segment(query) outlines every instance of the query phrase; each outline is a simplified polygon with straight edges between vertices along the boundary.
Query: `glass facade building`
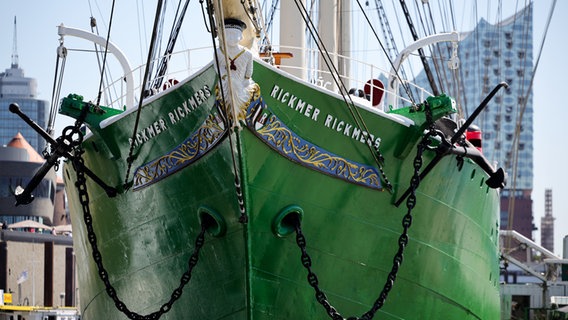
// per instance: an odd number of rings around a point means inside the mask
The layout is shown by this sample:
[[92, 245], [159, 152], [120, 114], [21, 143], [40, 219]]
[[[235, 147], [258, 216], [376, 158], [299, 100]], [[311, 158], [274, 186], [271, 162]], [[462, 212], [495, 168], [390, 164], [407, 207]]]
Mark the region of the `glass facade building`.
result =
[[532, 3], [519, 12], [497, 24], [491, 24], [484, 20], [480, 21], [475, 30], [464, 36], [460, 44], [460, 73], [463, 84], [460, 98], [466, 114], [471, 114], [482, 100], [490, 93], [494, 86], [503, 81], [508, 84], [508, 88], [499, 92], [492, 100], [475, 122], [483, 132], [483, 151], [488, 159], [504, 169], [508, 176], [507, 185], [501, 196], [501, 229], [512, 229], [531, 239], [535, 228], [532, 209], [533, 167], [533, 96], [532, 92], [533, 66], [533, 10]]
[[[473, 31], [460, 33], [460, 41], [458, 47], [459, 68], [453, 72], [435, 60], [430, 66], [436, 79], [443, 79], [440, 91], [454, 97], [465, 118], [469, 117], [499, 82], [508, 83], [508, 88], [500, 90], [473, 123], [482, 130], [482, 151], [489, 161], [504, 169], [507, 174], [507, 184], [501, 195], [501, 229], [513, 229], [531, 239], [535, 227], [533, 223], [532, 204], [533, 174], [533, 97], [532, 92], [533, 64], [533, 7], [532, 3], [512, 16], [492, 24], [482, 18]], [[442, 53], [439, 61], [448, 61], [454, 51], [451, 43], [442, 43], [432, 51]], [[430, 88], [426, 75], [423, 71], [414, 82], [425, 88]]]
[[463, 83], [459, 98], [467, 116], [471, 114], [479, 104], [499, 82], [504, 81], [510, 86], [497, 94], [475, 122], [483, 131], [483, 151], [487, 158], [505, 169], [508, 175], [508, 183], [506, 189], [525, 190], [532, 190], [533, 186], [533, 101], [531, 81], [533, 72], [532, 15], [532, 4], [523, 10], [498, 24], [493, 25], [482, 19], [473, 32], [463, 35], [463, 40], [459, 43], [460, 73]]
[[46, 145], [46, 141], [18, 116], [9, 111], [9, 105], [12, 103], [17, 103], [22, 111], [41, 127], [45, 129], [47, 124], [48, 101], [37, 99], [37, 85], [35, 79], [24, 77], [24, 71], [16, 64], [12, 64], [11, 67], [0, 74], [0, 145], [6, 145], [19, 131], [35, 150], [41, 153], [44, 149]]

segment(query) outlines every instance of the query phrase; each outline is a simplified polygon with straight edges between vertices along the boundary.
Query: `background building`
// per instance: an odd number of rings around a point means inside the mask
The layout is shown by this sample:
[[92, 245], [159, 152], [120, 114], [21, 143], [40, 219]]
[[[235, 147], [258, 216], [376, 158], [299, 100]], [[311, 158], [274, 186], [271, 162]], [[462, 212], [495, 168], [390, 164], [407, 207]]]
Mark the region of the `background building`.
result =
[[[487, 95], [500, 83], [504, 81], [510, 86], [506, 89], [501, 89], [474, 123], [482, 130], [482, 144], [483, 152], [489, 161], [504, 169], [508, 176], [506, 186], [501, 195], [501, 229], [515, 230], [529, 239], [533, 239], [532, 232], [536, 229], [533, 220], [532, 201], [533, 179], [533, 99], [532, 90], [533, 68], [533, 3], [530, 4], [512, 16], [492, 24], [482, 18], [473, 31], [461, 33], [458, 48], [459, 67], [454, 74], [438, 61], [447, 61], [454, 51], [451, 43], [440, 44], [433, 50], [438, 56], [433, 59], [432, 68], [434, 79], [442, 79], [438, 85], [441, 91], [455, 98], [459, 107], [466, 118], [471, 115]], [[416, 82], [427, 88], [431, 87], [423, 71], [417, 78]]]
[[54, 306], [78, 306], [78, 294], [76, 269], [72, 238], [68, 236], [16, 231], [4, 229], [0, 231], [0, 288], [6, 293], [12, 293], [12, 305], [56, 307]]
[[15, 191], [18, 186], [24, 188], [37, 170], [45, 161], [18, 132], [7, 145], [0, 147], [0, 219], [2, 226], [0, 233], [0, 290], [13, 295], [13, 305], [50, 306], [76, 306], [78, 293], [71, 231], [65, 208], [63, 184], [52, 168], [41, 181], [38, 187], [33, 193], [34, 199], [30, 204], [15, 206]]
[[545, 216], [541, 218], [541, 229], [540, 227], [541, 235], [541, 245], [545, 248], [554, 253], [554, 222], [552, 201], [552, 189], [545, 189]]
[[55, 174], [53, 169], [48, 172], [34, 192], [34, 201], [27, 205], [15, 206], [15, 193], [17, 187], [25, 188], [36, 172], [46, 161], [31, 146], [21, 134], [17, 133], [8, 144], [0, 147], [0, 224], [4, 223], [8, 225], [26, 220], [31, 220], [51, 226], [67, 225], [71, 223], [66, 203], [63, 179]]
[[508, 175], [507, 187], [502, 191], [501, 210], [501, 229], [512, 229], [531, 239], [534, 228], [532, 208], [533, 168], [533, 104], [531, 83], [533, 70], [533, 31], [532, 3], [516, 14], [498, 24], [493, 25], [482, 19], [474, 30], [464, 36], [459, 45], [460, 73], [463, 83], [462, 94], [459, 98], [466, 114], [471, 114], [479, 104], [499, 82], [506, 81], [509, 87], [499, 92], [480, 116], [476, 122], [483, 132], [483, 151], [487, 158], [502, 167]]
[[[508, 88], [500, 90], [474, 123], [481, 128], [483, 136], [483, 152], [488, 159], [504, 169], [507, 174], [507, 185], [501, 193], [500, 230], [514, 230], [529, 239], [533, 240], [534, 222], [532, 194], [533, 188], [533, 99], [532, 90], [533, 68], [533, 3], [497, 24], [491, 24], [482, 19], [473, 31], [462, 35], [463, 40], [459, 43], [460, 77], [463, 81], [458, 99], [466, 115], [471, 114], [496, 85], [503, 81], [508, 84]], [[516, 241], [509, 239], [502, 243], [502, 249], [521, 261], [530, 260], [522, 249], [524, 246]]]
[[[461, 62], [460, 73], [463, 84], [459, 98], [466, 114], [471, 114], [480, 103], [498, 83], [505, 81], [509, 86], [497, 94], [475, 122], [483, 132], [483, 151], [488, 159], [504, 169], [508, 176], [507, 187], [501, 192], [501, 214], [500, 229], [515, 230], [529, 239], [533, 239], [534, 221], [532, 204], [533, 176], [533, 99], [532, 90], [533, 68], [533, 7], [532, 3], [514, 15], [494, 25], [482, 19], [473, 31], [463, 35], [463, 39], [460, 43], [459, 57]], [[503, 245], [505, 250], [517, 246], [516, 242], [506, 241]], [[523, 261], [527, 258], [519, 251], [518, 255], [512, 254]]]
[[37, 85], [35, 79], [24, 77], [23, 70], [19, 68], [14, 31], [14, 49], [10, 68], [0, 75], [0, 223], [3, 227], [0, 231], [0, 290], [13, 296], [12, 305], [53, 307], [60, 306], [78, 306], [78, 295], [71, 229], [67, 211], [63, 181], [56, 174], [52, 167], [33, 191], [34, 200], [28, 204], [15, 205], [16, 201], [15, 194], [18, 188], [25, 188], [46, 160], [40, 154], [45, 147], [45, 140], [20, 118], [9, 111], [9, 104], [17, 103], [22, 111], [41, 127], [46, 128], [47, 102], [36, 98]]
[[46, 101], [37, 99], [37, 84], [35, 79], [24, 77], [24, 71], [19, 66], [18, 61], [16, 31], [16, 20], [14, 20], [14, 41], [11, 66], [0, 74], [0, 145], [4, 145], [8, 143], [16, 133], [20, 132], [27, 140], [34, 149], [41, 153], [45, 147], [46, 143], [43, 138], [16, 115], [9, 111], [9, 105], [16, 102], [20, 107], [20, 109], [41, 127], [45, 129], [47, 122], [48, 102]]
[[49, 225], [54, 225], [53, 218], [54, 214], [57, 185], [56, 175], [53, 169], [43, 178], [36, 189], [33, 193], [35, 199], [29, 204], [16, 206], [14, 193], [15, 195], [17, 187], [25, 188], [32, 178], [37, 170], [42, 166], [45, 161], [30, 145], [19, 132], [17, 133], [9, 143], [5, 146], [0, 147], [0, 221], [9, 225], [24, 220], [30, 220]]

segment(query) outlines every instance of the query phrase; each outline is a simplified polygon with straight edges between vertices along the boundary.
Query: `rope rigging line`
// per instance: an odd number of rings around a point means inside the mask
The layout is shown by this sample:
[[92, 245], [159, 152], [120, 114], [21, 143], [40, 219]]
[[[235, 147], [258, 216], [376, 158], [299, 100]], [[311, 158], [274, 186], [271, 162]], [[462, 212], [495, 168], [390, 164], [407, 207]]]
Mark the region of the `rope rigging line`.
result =
[[279, 2], [279, 0], [273, 0], [271, 5], [269, 14], [266, 16], [269, 16], [268, 22], [266, 23], [265, 30], [265, 35], [261, 41], [261, 43], [264, 47], [270, 45], [268, 35], [272, 31], [272, 27], [275, 13], [276, 13]]
[[410, 100], [412, 105], [416, 105], [416, 101], [413, 96], [412, 91], [409, 87], [401, 78], [398, 71], [394, 68], [394, 64], [392, 60], [384, 46], [380, 40], [377, 33], [370, 20], [368, 16], [362, 6], [359, 0], [357, 0], [357, 3], [368, 24], [376, 39], [388, 60], [391, 67], [395, 71], [395, 75], [400, 83], [403, 87]]
[[205, 9], [203, 5], [203, 4], [205, 0], [201, 0], [199, 1], [201, 5], [201, 9], [203, 20], [206, 30], [208, 33], [212, 33], [215, 38], [215, 33], [214, 29], [210, 29], [210, 27], [207, 23], [207, 17], [206, 19]]
[[112, 28], [112, 24], [113, 20], [115, 4], [115, 0], [113, 0], [111, 8], [110, 18], [109, 22], [109, 26], [106, 39], [104, 55], [103, 56], [103, 63], [102, 65], [100, 78], [98, 91], [96, 103], [95, 105], [98, 106], [100, 105], [100, 101], [101, 97], [105, 71], [107, 58], [108, 54], [108, 45]]
[[168, 1], [164, 0], [164, 5], [161, 12], [157, 29], [158, 31], [156, 38], [152, 41], [151, 46], [153, 53], [152, 58], [147, 61], [151, 64], [149, 69], [150, 73], [148, 79], [143, 83], [143, 87], [146, 92], [146, 96], [154, 94], [154, 90], [152, 90], [152, 84], [150, 83], [152, 78], [155, 79], [155, 77], [150, 77], [154, 73], [159, 73], [158, 61], [160, 57], [160, 52], [162, 52], [162, 47], [164, 32], [165, 16], [167, 8]]
[[148, 47], [147, 38], [148, 38], [147, 31], [145, 27], [143, 29], [144, 23], [142, 22], [146, 21], [146, 17], [144, 8], [144, 4], [139, 1], [136, 1], [137, 16], [137, 20], [138, 32], [137, 31], [138, 39], [138, 49], [140, 56], [140, 60], [144, 62], [144, 53]]
[[[438, 89], [434, 80], [428, 63], [425, 58], [424, 50], [420, 47], [418, 50], [420, 58], [422, 62], [424, 70], [426, 74], [431, 87], [432, 87], [432, 92], [435, 96], [439, 95]], [[400, 0], [401, 8], [402, 8], [408, 25], [414, 40], [415, 41], [419, 39], [406, 4], [404, 0]]]
[[[54, 77], [53, 84], [51, 104], [47, 127], [47, 133], [52, 136], [54, 129], [55, 120], [57, 116], [57, 108], [56, 106], [60, 98], [60, 92], [61, 92], [63, 76], [65, 68], [66, 59], [67, 51], [63, 44], [62, 39], [56, 55], [56, 61]], [[59, 63], [61, 59], [61, 67]]]
[[[330, 71], [330, 73], [335, 83], [338, 87], [341, 95], [357, 126], [369, 132], [368, 128], [363, 118], [356, 107], [354, 107], [354, 103], [349, 94], [347, 89], [340, 78], [339, 72], [333, 63], [331, 57], [311, 19], [305, 7], [297, 2], [299, 0], [294, 0], [295, 3], [306, 24], [309, 31], [313, 39], [317, 39], [316, 43], [324, 61]], [[375, 150], [367, 140], [366, 146], [367, 145], [375, 162], [378, 166], [378, 168], [386, 184], [388, 190], [392, 192], [392, 186], [385, 174], [383, 168], [384, 158], [377, 148]]]
[[158, 90], [162, 84], [164, 80], [164, 75], [166, 74], [168, 67], [168, 63], [175, 46], [188, 7], [190, 0], [186, 0], [184, 4], [183, 8], [181, 8], [181, 0], [178, 4], [175, 15], [174, 20], [167, 45], [163, 55], [159, 62], [156, 73], [154, 77], [153, 83], [151, 86], [154, 90]]
[[[157, 32], [160, 16], [162, 11], [162, 7], [163, 1], [159, 0], [157, 5], [156, 14], [154, 22], [154, 26], [148, 56], [141, 88], [140, 93], [137, 110], [135, 123], [131, 139], [131, 141], [135, 141], [136, 135], [138, 129], [143, 101], [146, 94], [146, 85], [150, 72], [150, 64], [151, 60], [154, 55], [154, 47], [156, 42]], [[129, 182], [128, 181], [133, 162], [134, 143], [130, 143], [130, 148], [127, 159], [128, 166], [126, 171], [124, 183], [125, 189], [128, 189]], [[110, 27], [109, 30], [110, 33]]]
[[[402, 24], [400, 20], [400, 14], [395, 14], [396, 22], [397, 27], [398, 25], [398, 31], [400, 35], [403, 35], [404, 33], [402, 28]], [[413, 64], [409, 64], [408, 67], [412, 76], [412, 78], [416, 78], [416, 74], [414, 70]], [[402, 43], [402, 47], [405, 48], [407, 47], [406, 38], [401, 36], [399, 39], [401, 39]], [[394, 9], [396, 7], [395, 0], [391, 0], [391, 5]]]
[[241, 4], [245, 13], [255, 29], [258, 36], [260, 33], [262, 28], [260, 26], [260, 22], [258, 21], [257, 14], [256, 15], [257, 10], [252, 1], [248, 0], [248, 9], [246, 3], [245, 5], [245, 0], [241, 0]]
[[[100, 46], [95, 43], [93, 43], [95, 55], [97, 59], [98, 66], [102, 74], [104, 67], [101, 63], [101, 58], [99, 55], [101, 50], [99, 48]], [[99, 35], [98, 26], [96, 19], [91, 14], [90, 23], [91, 28], [91, 32]], [[110, 74], [111, 70], [109, 68], [104, 74], [104, 80], [107, 84], [112, 83], [111, 79], [112, 75]], [[108, 90], [108, 101], [112, 101], [111, 92], [110, 93], [111, 88], [107, 85], [104, 90]], [[115, 92], [114, 91], [115, 96], [120, 96], [116, 91], [116, 89], [113, 85], [112, 88]], [[112, 23], [112, 18], [111, 21]], [[107, 44], [108, 46], [108, 41]]]
[[[376, 9], [377, 9], [378, 16], [382, 29], [384, 38], [390, 43], [390, 47], [388, 46], [390, 54], [387, 54], [388, 60], [391, 65], [391, 68], [394, 69], [392, 61], [395, 59], [399, 51], [396, 44], [384, 7], [381, 0], [375, 0]], [[403, 82], [401, 79], [410, 79], [406, 74], [405, 67], [401, 66], [400, 65], [399, 70], [395, 70], [398, 82], [402, 84], [408, 96], [411, 101], [415, 101], [412, 90], [408, 90], [408, 84]], [[367, 24], [370, 25], [373, 31], [374, 28], [367, 17]], [[375, 37], [378, 38], [378, 37], [375, 33]]]
[[[447, 48], [448, 44], [437, 43], [433, 45], [434, 50], [431, 55], [435, 56], [434, 52], [437, 52], [439, 59], [434, 58], [433, 61], [441, 91], [453, 96], [458, 95], [457, 89], [453, 91], [451, 90], [456, 82], [450, 81], [456, 73], [452, 71], [448, 76], [449, 70], [453, 69], [444, 65], [440, 66], [438, 61], [446, 61], [444, 54], [448, 50], [442, 50]], [[423, 4], [423, 8], [427, 6], [427, 13], [429, 17], [431, 34], [437, 34], [438, 32], [436, 27], [434, 15], [430, 3]], [[438, 9], [439, 13], [442, 17], [441, 21], [442, 23], [442, 30], [449, 31], [447, 12], [440, 9], [440, 2], [438, 2]], [[452, 43], [449, 49], [454, 51], [454, 45], [456, 45], [455, 49], [457, 52], [457, 44]], [[454, 27], [450, 30], [456, 30]]]
[[390, 43], [389, 52], [387, 55], [390, 59], [394, 59], [398, 51], [394, 37], [383, 6], [381, 0], [375, 0], [375, 4], [379, 20], [383, 34], [384, 38]]
[[[420, 11], [420, 7], [417, 7], [417, 10], [421, 25], [425, 36], [436, 34], [437, 32], [431, 8], [429, 2], [427, 3], [423, 3], [422, 7], [423, 15]], [[440, 49], [440, 45], [437, 43], [431, 46], [433, 47], [430, 50], [432, 58], [432, 62], [434, 66], [435, 74], [437, 80], [437, 84], [439, 85], [441, 92], [447, 92], [444, 84], [447, 83], [447, 77], [445, 77], [445, 73], [446, 69], [440, 66], [437, 59], [435, 59], [435, 53], [437, 50], [440, 60], [444, 60]], [[446, 82], [442, 81], [442, 75], [446, 80]], [[427, 16], [431, 19], [422, 18]], [[430, 21], [430, 23], [427, 22]]]

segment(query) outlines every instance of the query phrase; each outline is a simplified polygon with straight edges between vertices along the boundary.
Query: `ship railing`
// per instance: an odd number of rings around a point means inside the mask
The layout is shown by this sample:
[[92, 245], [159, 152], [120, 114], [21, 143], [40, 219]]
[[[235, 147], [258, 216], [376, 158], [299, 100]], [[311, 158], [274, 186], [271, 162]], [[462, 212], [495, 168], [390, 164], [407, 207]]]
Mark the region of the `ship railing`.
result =
[[[388, 91], [386, 82], [390, 77], [390, 73], [385, 69], [365, 61], [338, 54], [330, 54], [333, 60], [338, 62], [341, 73], [339, 77], [347, 89], [363, 90], [366, 86], [370, 86], [370, 94], [356, 100], [361, 103], [366, 103], [372, 107], [380, 109], [394, 109], [422, 101], [432, 94], [424, 88], [406, 80], [402, 80], [402, 86], [405, 86], [415, 94], [418, 93], [418, 101], [411, 101], [405, 93], [405, 90], [398, 90], [403, 95], [393, 91]], [[149, 95], [153, 95], [184, 79], [191, 76], [210, 62], [213, 48], [209, 46], [189, 49], [173, 53], [167, 57], [168, 67], [166, 73], [159, 78], [151, 79], [148, 83]], [[304, 50], [304, 54], [311, 63], [301, 66], [290, 64], [283, 60], [278, 67], [282, 70], [324, 89], [337, 93], [339, 90], [333, 80], [332, 74], [323, 63], [315, 62], [318, 58], [318, 50]], [[126, 100], [127, 94], [125, 81], [128, 75], [124, 75], [119, 78], [105, 85], [103, 90], [104, 105], [123, 110], [137, 105], [140, 97], [141, 85], [134, 86], [134, 106], [129, 106]], [[145, 70], [145, 65], [140, 65], [132, 70], [130, 75], [135, 84], [141, 84]], [[384, 106], [387, 95], [396, 95], [396, 99], [389, 99], [396, 101], [395, 105]], [[382, 93], [382, 100], [377, 104], [372, 106], [373, 94]], [[300, 48], [280, 47], [278, 52], [297, 52]], [[161, 57], [152, 62], [155, 70], [160, 63]], [[382, 87], [377, 86], [370, 80], [375, 79], [381, 81]], [[266, 61], [270, 61], [270, 55], [261, 58]], [[161, 83], [157, 89], [151, 86], [156, 83]]]
[[[125, 54], [112, 42], [101, 36], [85, 30], [66, 26], [62, 24], [57, 27], [60, 38], [60, 45], [58, 52], [60, 58], [65, 58], [68, 51], [86, 51], [82, 49], [67, 49], [64, 40], [68, 37], [76, 37], [94, 43], [97, 53], [97, 61], [93, 64], [82, 62], [81, 71], [83, 77], [89, 78], [92, 71], [88, 66], [100, 66], [102, 56], [105, 56], [105, 69], [103, 87], [100, 95], [97, 91], [94, 96], [87, 96], [85, 100], [96, 101], [102, 100], [101, 104], [121, 110], [135, 107], [140, 99], [141, 85], [146, 66], [142, 65], [136, 68], [132, 68]], [[175, 76], [185, 78], [210, 61], [212, 49], [210, 46], [183, 50], [168, 56], [168, 68], [162, 78], [169, 79]], [[152, 62], [151, 76], [155, 74], [160, 65], [161, 57]], [[112, 78], [111, 73], [116, 68], [120, 69], [121, 76], [115, 80], [106, 80]], [[106, 58], [107, 53], [115, 58], [107, 63]], [[155, 79], [151, 79], [149, 84], [154, 83]], [[100, 75], [100, 69], [95, 71]]]
[[514, 230], [500, 230], [500, 241], [501, 255], [505, 261], [512, 263], [524, 271], [545, 283], [568, 283], [568, 259], [562, 259], [547, 249], [535, 243], [535, 242]]
[[[335, 53], [329, 53], [331, 59], [337, 67], [341, 81], [348, 90], [363, 90], [366, 85], [370, 87], [370, 96], [365, 96], [366, 100], [374, 101], [372, 96], [374, 92], [381, 92], [382, 98], [379, 104], [373, 106], [380, 109], [395, 109], [423, 101], [433, 94], [417, 84], [406, 79], [400, 79], [401, 83], [398, 87], [405, 87], [408, 89], [389, 90], [386, 82], [392, 77], [399, 78], [399, 75], [393, 74], [389, 65], [387, 69], [365, 61], [348, 56]], [[295, 76], [318, 86], [335, 92], [339, 91], [331, 73], [321, 58], [320, 50], [286, 46], [273, 46], [272, 51], [290, 53], [293, 57], [290, 59], [282, 59], [279, 68]], [[412, 91], [411, 95], [415, 95], [418, 101], [413, 101], [407, 96], [407, 91]], [[394, 101], [392, 105], [385, 106], [388, 95], [395, 96], [389, 100]], [[375, 86], [372, 81], [373, 79], [381, 81], [382, 87]], [[297, 55], [299, 60], [294, 60]]]
[[[148, 92], [145, 96], [153, 95], [168, 88], [178, 82], [189, 77], [204, 67], [211, 59], [212, 46], [203, 47], [188, 49], [181, 51], [175, 52], [167, 56], [168, 67], [163, 75], [159, 77], [155, 77], [149, 80], [145, 88]], [[128, 105], [127, 99], [127, 88], [125, 84], [126, 75], [114, 80], [106, 85], [103, 90], [105, 99], [105, 105], [114, 108], [123, 110], [127, 108], [136, 107], [139, 101], [142, 88], [141, 82], [144, 77], [146, 65], [144, 64], [133, 69], [130, 73], [134, 81], [137, 85], [133, 87], [134, 97], [134, 106]], [[162, 61], [162, 56], [152, 61], [154, 72]], [[154, 84], [159, 84], [158, 88], [154, 88]]]
[[[177, 52], [167, 56], [168, 66], [165, 73], [157, 78], [152, 79], [143, 87], [135, 85], [141, 83], [146, 69], [145, 65], [132, 69], [127, 59], [120, 49], [113, 43], [100, 36], [84, 30], [66, 27], [62, 24], [58, 28], [58, 33], [61, 37], [60, 42], [60, 52], [67, 52], [63, 46], [63, 40], [65, 36], [77, 37], [93, 42], [102, 48], [106, 47], [108, 51], [116, 58], [122, 70], [122, 76], [118, 79], [106, 84], [102, 92], [103, 104], [121, 110], [136, 107], [141, 96], [140, 92], [144, 89], [144, 98], [154, 94], [166, 88], [159, 86], [164, 82], [167, 86], [170, 80], [174, 83], [176, 78], [187, 78], [211, 61], [213, 48], [209, 46], [189, 49]], [[417, 90], [420, 101], [431, 94], [424, 89], [403, 79], [389, 71], [370, 63], [343, 55], [332, 53], [330, 58], [339, 69], [339, 79], [348, 88], [353, 88], [356, 93], [365, 87], [368, 81], [383, 77], [382, 86], [370, 85], [371, 91], [383, 96], [380, 103], [376, 102], [373, 96], [365, 98], [371, 101], [372, 107], [383, 109], [384, 101], [388, 101], [388, 108], [397, 108], [401, 105], [415, 104], [408, 97], [398, 94], [399, 91], [412, 96], [412, 91]], [[332, 76], [332, 72], [323, 67], [322, 56], [318, 50], [313, 49], [286, 47], [271, 47], [270, 52], [289, 50], [298, 57], [293, 58], [294, 64], [285, 63], [279, 66], [282, 70], [286, 70], [290, 73], [336, 93], [339, 89]], [[408, 53], [418, 47], [433, 41], [456, 41], [457, 35], [451, 34], [446, 34], [417, 41], [403, 51]], [[152, 62], [151, 74], [154, 75], [160, 67], [162, 56]], [[397, 70], [407, 54], [397, 56], [393, 70]], [[401, 82], [405, 89], [398, 90]], [[93, 101], [99, 101], [99, 93]], [[393, 88], [388, 91], [383, 88]], [[160, 85], [153, 86], [156, 82]]]

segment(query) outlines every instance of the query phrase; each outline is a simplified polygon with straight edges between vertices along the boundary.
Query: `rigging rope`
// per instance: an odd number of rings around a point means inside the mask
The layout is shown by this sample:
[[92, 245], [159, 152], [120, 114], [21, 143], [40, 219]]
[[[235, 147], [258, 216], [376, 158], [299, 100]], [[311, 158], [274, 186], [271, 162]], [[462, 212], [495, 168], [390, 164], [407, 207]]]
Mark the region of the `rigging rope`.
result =
[[[430, 84], [432, 88], [432, 92], [435, 96], [439, 95], [439, 92], [433, 77], [427, 61], [426, 61], [424, 52], [422, 48], [419, 48], [418, 50], [424, 69]], [[419, 40], [418, 35], [414, 26], [411, 18], [408, 9], [404, 0], [399, 0], [402, 8], [408, 25], [411, 31], [414, 41]]]
[[109, 26], [106, 39], [104, 55], [103, 56], [103, 63], [102, 65], [100, 78], [98, 91], [96, 103], [95, 105], [98, 106], [100, 105], [100, 101], [101, 97], [105, 71], [106, 67], [106, 63], [108, 54], [108, 45], [112, 28], [112, 24], [113, 20], [115, 4], [115, 0], [113, 0], [111, 10], [109, 24]]
[[177, 40], [190, 0], [186, 0], [184, 5], [180, 13], [181, 1], [177, 3], [178, 5], [170, 33], [169, 39], [166, 48], [157, 68], [156, 74], [154, 78], [153, 84], [150, 86], [155, 90], [159, 90], [164, 79], [164, 77], [167, 71], [169, 61]]
[[[130, 174], [131, 168], [134, 160], [133, 155], [134, 147], [134, 143], [138, 129], [143, 100], [146, 95], [146, 86], [150, 72], [150, 63], [154, 54], [154, 47], [156, 42], [157, 32], [159, 22], [162, 11], [163, 0], [159, 0], [157, 4], [156, 14], [154, 22], [154, 26], [148, 56], [141, 88], [140, 93], [137, 110], [135, 123], [131, 139], [130, 148], [127, 159], [128, 166], [126, 172], [125, 179], [124, 183], [125, 189], [128, 189], [129, 182], [128, 181]], [[109, 32], [110, 34], [110, 27]]]
[[[99, 56], [100, 52], [99, 48], [100, 46], [95, 43], [93, 43], [95, 55], [97, 59], [98, 67], [99, 65], [99, 70], [101, 70], [101, 74], [104, 68], [105, 67], [101, 65], [101, 59]], [[95, 18], [91, 15], [90, 21], [91, 31], [93, 33], [99, 34], [98, 30], [98, 26]], [[110, 74], [110, 69], [105, 71], [104, 74], [104, 80], [107, 84], [111, 83], [112, 76]], [[107, 85], [105, 85], [103, 90], [107, 90], [108, 92], [108, 101], [112, 101], [111, 92], [110, 93], [111, 88]], [[119, 96], [116, 91], [116, 89], [113, 85], [112, 88], [115, 92], [113, 93], [117, 96]]]
[[390, 43], [390, 46], [387, 55], [390, 59], [395, 59], [399, 51], [398, 51], [394, 37], [381, 0], [375, 0], [375, 5], [377, 10], [378, 16], [383, 33], [384, 38]]
[[241, 4], [245, 13], [252, 24], [256, 31], [257, 35], [260, 35], [261, 29], [257, 14], [256, 15], [257, 10], [255, 6], [251, 0], [248, 0], [248, 7], [247, 9], [247, 4], [245, 4], [245, 0], [241, 0]]
[[[390, 42], [390, 54], [385, 53], [388, 58], [391, 67], [394, 71], [393, 63], [392, 62], [397, 56], [399, 51], [396, 44], [384, 7], [381, 0], [375, 0], [375, 5], [376, 5], [379, 18], [382, 28], [384, 37]], [[398, 81], [403, 87], [410, 100], [414, 104], [416, 100], [413, 95], [413, 91], [409, 89], [408, 84], [402, 81], [400, 78], [409, 79], [406, 73], [405, 69], [402, 65], [399, 66], [399, 70], [395, 70], [395, 76], [397, 77]], [[367, 22], [373, 32], [374, 32], [374, 28], [367, 17], [366, 18]], [[375, 36], [378, 40], [378, 37], [375, 32]], [[380, 40], [378, 44], [381, 44]]]
[[268, 34], [272, 31], [272, 27], [275, 13], [276, 13], [279, 2], [279, 0], [273, 0], [272, 3], [269, 14], [268, 13], [269, 18], [265, 28], [265, 35], [260, 43], [264, 46], [265, 46], [269, 45]]
[[[432, 51], [437, 51], [441, 61], [442, 59], [442, 54], [440, 50], [440, 44], [437, 43], [432, 46], [434, 49], [430, 49], [432, 57], [432, 61], [434, 65], [435, 73], [441, 92], [446, 92], [444, 83], [442, 80], [442, 75], [446, 76], [445, 75], [446, 69], [440, 66], [437, 59], [434, 58], [434, 52]], [[431, 8], [428, 1], [428, 3], [423, 3], [422, 8], [424, 12], [424, 16], [429, 16], [432, 23], [425, 25], [424, 20], [428, 21], [419, 13], [420, 22], [422, 26], [426, 36], [437, 33], [436, 27], [433, 22], [434, 20]], [[419, 7], [416, 11], [420, 12]], [[447, 78], [445, 79], [447, 84]]]
[[[296, 0], [294, 1], [313, 39], [318, 47], [324, 61], [327, 66], [334, 81], [337, 86], [344, 101], [356, 124], [359, 128], [363, 128], [365, 131], [369, 132], [365, 122], [358, 109], [354, 107], [354, 103], [349, 94], [347, 89], [340, 78], [339, 72], [333, 63], [329, 53], [318, 33], [305, 7]], [[384, 158], [377, 147], [375, 150], [368, 139], [365, 144], [367, 145], [375, 162], [376, 163], [388, 190], [392, 192], [392, 186], [383, 169]]]
[[389, 61], [391, 68], [395, 71], [395, 75], [399, 82], [403, 87], [410, 100], [412, 104], [412, 105], [416, 105], [416, 103], [411, 91], [409, 87], [401, 78], [398, 72], [399, 71], [394, 68], [394, 64], [390, 56], [389, 56], [387, 51], [380, 40], [377, 33], [364, 9], [363, 8], [359, 0], [356, 1], [367, 22], [375, 37], [382, 49], [386, 56], [388, 61]]
[[[58, 51], [56, 55], [56, 63], [53, 84], [51, 104], [48, 122], [46, 131], [49, 135], [53, 135], [55, 121], [57, 114], [57, 105], [60, 98], [60, 94], [61, 90], [63, 77], [65, 66], [67, 51], [63, 45], [63, 41], [61, 38], [60, 46], [58, 47]], [[58, 65], [61, 59], [61, 66]]]

